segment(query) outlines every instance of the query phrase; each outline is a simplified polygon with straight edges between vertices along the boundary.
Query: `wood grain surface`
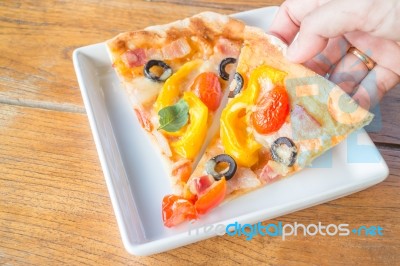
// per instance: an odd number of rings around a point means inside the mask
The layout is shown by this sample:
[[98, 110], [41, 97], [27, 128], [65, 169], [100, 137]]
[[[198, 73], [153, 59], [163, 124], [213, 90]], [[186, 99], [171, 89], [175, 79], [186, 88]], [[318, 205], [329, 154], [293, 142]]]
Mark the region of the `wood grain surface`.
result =
[[220, 236], [156, 255], [145, 257], [130, 256], [123, 247], [78, 86], [71, 59], [72, 51], [78, 47], [106, 40], [120, 32], [168, 22], [203, 11], [210, 10], [228, 14], [255, 8], [281, 4], [281, 0], [250, 1], [238, 0], [224, 1], [198, 0], [193, 1], [173, 0], [53, 1], [6, 1], [0, 1], [0, 214], [0, 265], [188, 265], [192, 264], [213, 265], [217, 264], [318, 265], [397, 265], [400, 260], [400, 115], [400, 90], [393, 90], [386, 95], [381, 106], [382, 129], [370, 135], [390, 167], [390, 175], [384, 182], [365, 190], [340, 199], [264, 222], [305, 223], [347, 223], [354, 227], [379, 225], [384, 228], [384, 236], [372, 236], [293, 237], [284, 241], [279, 238], [258, 236], [249, 242], [242, 237]]

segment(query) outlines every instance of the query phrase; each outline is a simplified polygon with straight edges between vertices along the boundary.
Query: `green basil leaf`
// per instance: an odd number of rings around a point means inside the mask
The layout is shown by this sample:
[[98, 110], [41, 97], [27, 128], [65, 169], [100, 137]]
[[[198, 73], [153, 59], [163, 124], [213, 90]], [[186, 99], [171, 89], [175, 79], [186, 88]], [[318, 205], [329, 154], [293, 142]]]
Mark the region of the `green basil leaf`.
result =
[[189, 106], [187, 102], [183, 99], [179, 100], [175, 105], [165, 107], [158, 112], [159, 118], [159, 122], [160, 126], [159, 129], [162, 129], [168, 132], [175, 132], [182, 128], [188, 121], [189, 117], [188, 110], [189, 112]]

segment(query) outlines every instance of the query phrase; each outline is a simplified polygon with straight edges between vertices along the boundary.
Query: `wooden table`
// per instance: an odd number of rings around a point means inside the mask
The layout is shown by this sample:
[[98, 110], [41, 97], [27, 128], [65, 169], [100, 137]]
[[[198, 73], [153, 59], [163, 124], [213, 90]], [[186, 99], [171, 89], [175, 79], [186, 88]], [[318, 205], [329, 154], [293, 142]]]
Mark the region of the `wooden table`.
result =
[[250, 242], [241, 237], [217, 237], [157, 255], [146, 257], [137, 257], [128, 254], [123, 247], [112, 208], [73, 68], [71, 55], [74, 48], [104, 41], [123, 31], [140, 29], [150, 25], [165, 23], [203, 11], [210, 10], [228, 14], [255, 8], [280, 4], [283, 0], [233, 0], [227, 1], [195, 0], [191, 1], [175, 0], [49, 1], [4, 1], [0, 2], [1, 63], [0, 78], [0, 264], [12, 265], [99, 264], [119, 265], [134, 264], [206, 264], [229, 263], [257, 264], [261, 263], [287, 265], [330, 264], [393, 265], [400, 262], [400, 115], [400, 90], [392, 91], [384, 98], [382, 106], [383, 128], [380, 132], [371, 135], [390, 168], [390, 176], [382, 183], [356, 194], [269, 221], [308, 224], [320, 221], [324, 224], [379, 225], [384, 228], [384, 236], [314, 237], [293, 237], [285, 241], [278, 238], [257, 236]]

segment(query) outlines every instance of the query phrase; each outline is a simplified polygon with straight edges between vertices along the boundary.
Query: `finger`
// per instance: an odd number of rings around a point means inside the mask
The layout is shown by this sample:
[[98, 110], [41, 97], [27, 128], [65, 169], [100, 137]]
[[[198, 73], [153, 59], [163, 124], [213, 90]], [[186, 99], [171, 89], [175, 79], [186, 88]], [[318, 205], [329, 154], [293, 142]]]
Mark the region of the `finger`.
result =
[[377, 64], [393, 71], [398, 75], [400, 75], [400, 45], [393, 41], [380, 38], [372, 36], [363, 32], [358, 31], [345, 34], [346, 39], [354, 46], [362, 52], [367, 55], [374, 60]]
[[[346, 0], [335, 0], [327, 3], [319, 7], [304, 18], [302, 22], [298, 36], [287, 51], [287, 55], [290, 60], [300, 63], [304, 62], [315, 56], [325, 48], [327, 44], [327, 39], [345, 34], [345, 33], [358, 30], [369, 31], [373, 34], [377, 34], [374, 31], [379, 25], [377, 18], [378, 17], [385, 21], [385, 15], [391, 11], [384, 10], [375, 15], [373, 8], [378, 8], [385, 5], [380, 5], [374, 1], [354, 1], [350, 3]], [[371, 24], [373, 20], [376, 25]]]
[[270, 27], [268, 32], [274, 35], [289, 44], [292, 42], [298, 32], [300, 27], [300, 23], [305, 16], [314, 9], [318, 7], [318, 0], [300, 1], [286, 0], [280, 7], [277, 14], [272, 23]]
[[330, 73], [337, 62], [345, 55], [347, 51], [351, 46], [349, 42], [343, 37], [337, 37], [329, 40], [326, 48], [319, 54], [315, 57], [303, 64], [320, 75], [324, 76], [328, 73]]
[[348, 52], [337, 64], [331, 73], [329, 79], [333, 82], [341, 87], [347, 94], [352, 94], [354, 90], [358, 85], [367, 75], [369, 70], [362, 60], [353, 54]]
[[290, 44], [296, 35], [299, 30], [300, 26], [299, 28], [300, 23], [297, 19], [293, 18], [292, 17], [288, 7], [287, 8], [286, 2], [284, 2], [279, 9], [277, 14], [270, 27], [268, 31], [270, 34], [274, 35], [279, 38], [287, 44]]
[[380, 1], [375, 0], [371, 7], [371, 12], [369, 12], [369, 15], [365, 20], [361, 29], [363, 31], [369, 32], [371, 35], [395, 41], [400, 41], [400, 34], [399, 19], [400, 5], [398, 0], [390, 0]]
[[361, 82], [358, 87], [353, 97], [359, 104], [361, 106], [368, 110], [374, 107], [381, 100], [385, 93], [400, 83], [400, 76], [392, 71], [381, 66], [375, 66]]

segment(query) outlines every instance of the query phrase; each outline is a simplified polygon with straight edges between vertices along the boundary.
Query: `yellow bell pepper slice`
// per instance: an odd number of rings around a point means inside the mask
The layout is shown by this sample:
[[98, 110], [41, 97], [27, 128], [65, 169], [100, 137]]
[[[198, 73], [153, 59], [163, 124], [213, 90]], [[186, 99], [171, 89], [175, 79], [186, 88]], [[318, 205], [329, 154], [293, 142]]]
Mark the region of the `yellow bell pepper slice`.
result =
[[274, 68], [270, 67], [266, 65], [262, 65], [252, 71], [249, 81], [248, 88], [242, 92], [247, 96], [243, 97], [244, 102], [251, 105], [255, 104], [258, 98], [260, 90], [260, 82], [268, 78], [273, 85], [277, 85], [284, 86], [284, 80], [287, 74], [287, 73]]
[[201, 148], [206, 135], [207, 129], [208, 109], [206, 105], [192, 92], [189, 91], [184, 93], [183, 98], [189, 105], [189, 123], [185, 131], [181, 137], [177, 140], [171, 143], [170, 146], [173, 152], [181, 157], [186, 158], [191, 160], [195, 158]]
[[255, 141], [253, 134], [247, 130], [249, 122], [248, 115], [252, 106], [256, 104], [260, 91], [260, 82], [263, 79], [268, 79], [275, 85], [283, 85], [286, 73], [268, 66], [262, 65], [254, 70], [251, 74], [247, 88], [245, 89], [227, 104], [221, 115], [221, 123], [220, 130], [221, 140], [227, 154], [231, 155], [240, 166], [250, 167], [258, 162], [258, 152], [262, 145]]
[[[175, 104], [178, 100], [180, 98], [182, 89], [181, 86], [182, 83], [192, 71], [200, 66], [203, 61], [199, 59], [195, 60], [189, 62], [185, 64], [165, 82], [161, 90], [155, 103], [155, 109], [157, 113], [163, 108]], [[171, 136], [182, 136], [186, 130], [186, 126], [175, 132], [171, 132], [163, 131], [164, 134]]]
[[234, 158], [238, 165], [249, 167], [258, 162], [258, 150], [262, 147], [259, 143], [255, 141], [253, 136], [247, 131], [246, 110], [248, 105], [245, 102], [246, 99], [243, 94], [236, 97], [229, 103], [222, 113], [221, 118], [220, 132], [222, 144], [225, 148], [225, 152]]
[[181, 95], [182, 89], [181, 87], [182, 83], [193, 70], [199, 67], [203, 60], [198, 59], [189, 62], [183, 65], [179, 70], [166, 80], [159, 94], [155, 103], [155, 108], [156, 112], [160, 111], [163, 108], [175, 104]]

